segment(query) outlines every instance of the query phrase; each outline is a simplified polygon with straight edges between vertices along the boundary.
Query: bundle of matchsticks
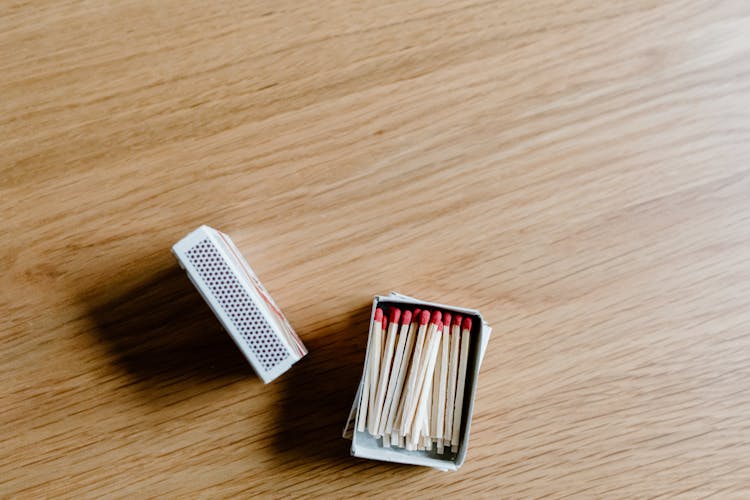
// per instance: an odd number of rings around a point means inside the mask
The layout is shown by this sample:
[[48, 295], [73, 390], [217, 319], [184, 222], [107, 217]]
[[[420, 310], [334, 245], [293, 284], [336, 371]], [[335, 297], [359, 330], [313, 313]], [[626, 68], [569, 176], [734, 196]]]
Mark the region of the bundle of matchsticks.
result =
[[420, 450], [433, 451], [433, 444], [438, 454], [458, 452], [469, 349], [470, 334], [472, 323], [471, 318], [434, 311], [416, 309], [412, 311], [391, 307], [387, 319], [380, 307], [376, 309], [370, 336], [361, 398], [358, 413], [358, 430], [382, 439], [382, 447], [400, 447], [411, 451]]

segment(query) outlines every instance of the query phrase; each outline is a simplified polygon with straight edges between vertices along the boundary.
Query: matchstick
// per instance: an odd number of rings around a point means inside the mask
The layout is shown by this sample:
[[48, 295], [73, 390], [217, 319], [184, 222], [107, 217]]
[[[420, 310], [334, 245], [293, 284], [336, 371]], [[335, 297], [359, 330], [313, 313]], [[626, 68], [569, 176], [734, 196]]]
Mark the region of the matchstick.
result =
[[432, 388], [432, 383], [434, 379], [434, 375], [424, 382], [427, 383], [429, 379], [430, 386], [428, 389], [426, 386], [422, 389], [426, 394], [427, 399], [423, 409], [422, 416], [423, 421], [422, 428], [422, 438], [424, 441], [424, 445], [427, 451], [431, 451], [432, 447], [431, 431], [432, 425], [431, 411], [432, 403], [432, 397], [433, 393]]
[[[358, 426], [357, 430], [364, 433], [368, 411], [370, 387], [371, 369], [371, 360], [374, 349], [374, 335], [370, 335], [368, 342], [368, 346], [365, 367], [365, 373], [360, 401], [358, 419]], [[374, 315], [372, 328], [373, 334], [377, 327], [382, 327], [382, 321], [383, 313], [382, 309], [377, 308]]]
[[388, 317], [385, 313], [382, 319], [381, 336], [380, 353], [380, 357], [378, 366], [379, 370], [379, 373], [382, 372], [384, 357], [386, 335], [388, 328]]
[[387, 389], [391, 375], [391, 368], [396, 337], [397, 330], [399, 326], [399, 320], [401, 316], [401, 310], [395, 307], [390, 307], [390, 313], [389, 324], [387, 332], [387, 338], [385, 344], [385, 349], [381, 367], [375, 406], [373, 409], [375, 413], [375, 421], [374, 423], [375, 435], [379, 436], [383, 434], [379, 432], [381, 426], [381, 422]]
[[438, 390], [439, 390], [440, 350], [442, 343], [438, 344], [437, 360], [431, 383], [431, 392], [428, 401], [428, 411], [430, 415], [430, 422], [429, 435], [432, 437], [437, 437], [437, 428], [436, 430], [438, 408], [437, 407], [437, 403], [439, 399]]
[[446, 408], [446, 422], [444, 440], [445, 446], [451, 446], [453, 431], [453, 422], [457, 380], [458, 376], [458, 368], [460, 352], [460, 328], [463, 316], [457, 315], [453, 319], [453, 323], [451, 327], [450, 346], [449, 361], [448, 384]]
[[406, 393], [404, 385], [411, 360], [418, 328], [422, 315], [422, 310], [418, 308], [413, 313], [412, 320], [407, 335], [407, 342], [405, 347], [400, 370], [398, 385], [395, 392], [391, 410], [386, 426], [392, 434], [391, 444], [403, 447], [404, 438], [399, 433], [401, 422], [401, 417], [406, 397]]
[[394, 358], [383, 407], [383, 411], [378, 430], [378, 434], [384, 436], [384, 440], [391, 434], [393, 407], [398, 404], [398, 400], [403, 382], [402, 371], [408, 340], [413, 328], [412, 319], [412, 312], [407, 310], [403, 313], [400, 331], [397, 335], [398, 339], [395, 351]]
[[406, 436], [407, 441], [412, 441], [416, 446], [418, 450], [423, 451], [426, 449], [427, 443], [429, 423], [428, 421], [426, 407], [421, 407], [415, 421], [414, 432]]
[[[430, 312], [425, 310], [421, 312], [418, 330], [412, 360], [411, 360], [404, 404], [402, 409], [400, 427], [400, 435], [405, 436], [412, 426], [414, 418], [414, 407], [416, 403], [415, 391], [418, 389], [417, 383], [419, 376], [420, 363], [428, 329], [427, 323], [430, 321]], [[434, 330], [434, 323], [430, 322], [429, 331]], [[440, 313], [438, 310], [433, 316]]]
[[388, 329], [388, 318], [385, 314], [382, 319], [382, 330], [380, 351], [381, 355], [380, 363], [379, 367], [382, 372], [383, 360], [382, 355], [385, 351], [385, 347], [386, 333]]
[[[431, 395], [428, 401], [428, 406], [430, 413], [430, 423], [429, 436], [437, 440], [437, 446], [442, 447], [442, 429], [438, 430], [438, 420], [439, 392], [441, 372], [441, 357], [442, 341], [438, 344], [437, 358], [435, 368], [433, 374]], [[450, 323], [451, 317], [451, 313], [446, 313], [443, 317], [444, 322]]]
[[444, 454], [444, 448], [445, 415], [446, 401], [446, 394], [448, 371], [449, 334], [451, 326], [451, 313], [445, 313], [443, 330], [435, 372], [437, 376], [434, 383], [437, 389], [433, 391], [433, 408], [436, 408], [433, 429], [433, 435], [436, 439], [437, 454]]
[[470, 336], [472, 322], [471, 318], [467, 317], [463, 319], [461, 338], [461, 348], [456, 395], [454, 412], [453, 431], [451, 441], [451, 451], [455, 453], [459, 447], [459, 440], [461, 424], [464, 391], [466, 382], [466, 376], [469, 350]]
[[410, 439], [405, 439], [405, 449], [408, 451], [415, 451], [418, 449], [417, 448], [416, 444], [413, 444]]
[[[442, 334], [442, 321], [438, 315], [437, 323], [433, 323], [430, 331], [430, 335], [424, 359], [424, 364], [420, 367], [420, 371], [417, 383], [417, 390], [415, 393], [417, 397], [413, 415], [413, 424], [411, 440], [418, 440], [420, 436], [417, 428], [419, 424], [419, 420], [418, 416], [423, 412], [429, 415], [427, 404], [431, 392], [431, 388], [438, 348]], [[405, 417], [409, 417], [410, 413], [405, 413]], [[429, 427], [427, 427], [427, 435], [429, 435]], [[412, 422], [407, 420], [411, 425]]]
[[[408, 446], [410, 444], [415, 447], [419, 450], [423, 450], [422, 429], [424, 422], [423, 415], [419, 415], [415, 421], [414, 429], [409, 429], [405, 438]], [[414, 433], [419, 437], [412, 439], [412, 434]]]
[[369, 406], [369, 410], [367, 413], [367, 424], [368, 432], [372, 435], [376, 435], [375, 423], [376, 411], [375, 404], [375, 400], [377, 393], [377, 384], [379, 376], [379, 368], [381, 360], [382, 327], [384, 319], [383, 310], [378, 308], [375, 314], [371, 341], [371, 352], [368, 358], [368, 364], [370, 368]]
[[358, 421], [357, 431], [364, 432], [366, 427], [366, 418], [368, 410], [369, 390], [369, 367], [366, 366], [364, 380], [362, 386], [362, 390], [359, 407], [357, 422]]

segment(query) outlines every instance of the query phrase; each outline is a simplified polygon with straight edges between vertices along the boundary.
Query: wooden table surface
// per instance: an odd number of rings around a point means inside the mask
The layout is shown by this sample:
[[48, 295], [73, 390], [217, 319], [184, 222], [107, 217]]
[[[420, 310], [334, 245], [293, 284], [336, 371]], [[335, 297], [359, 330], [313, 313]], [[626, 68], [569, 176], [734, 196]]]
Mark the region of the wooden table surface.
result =
[[[28, 3], [5, 0], [0, 9], [0, 205], [2, 216], [0, 312], [0, 495], [28, 497], [326, 495], [537, 497], [750, 496], [750, 4], [744, 0], [525, 1], [159, 1], [96, 2], [73, 0]], [[389, 290], [481, 310], [495, 330], [481, 371], [467, 464], [456, 474], [354, 459], [340, 435], [360, 377], [371, 298]], [[176, 264], [170, 245], [202, 223], [230, 233], [311, 351], [308, 357], [267, 387], [258, 380]]]

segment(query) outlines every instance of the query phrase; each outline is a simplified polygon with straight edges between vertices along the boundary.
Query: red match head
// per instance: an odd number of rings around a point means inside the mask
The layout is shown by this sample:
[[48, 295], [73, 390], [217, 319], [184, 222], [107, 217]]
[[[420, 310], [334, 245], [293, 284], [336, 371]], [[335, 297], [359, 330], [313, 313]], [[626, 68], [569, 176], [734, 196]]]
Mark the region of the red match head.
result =
[[413, 313], [413, 317], [414, 321], [419, 321], [419, 320], [421, 313], [421, 309], [416, 307]]
[[388, 320], [384, 315], [382, 318], [382, 329], [385, 330], [387, 329], [388, 324]]
[[383, 315], [383, 311], [381, 308], [377, 308], [375, 312], [374, 319], [376, 322], [382, 321]]
[[401, 321], [402, 326], [403, 325], [409, 325], [411, 322], [412, 316], [412, 312], [408, 310], [407, 310], [403, 313]]
[[436, 324], [436, 329], [437, 331], [441, 331], [443, 328], [443, 322], [440, 320], [438, 320]]
[[430, 312], [426, 310], [422, 310], [420, 314], [419, 324], [421, 325], [425, 325], [429, 322], [430, 316]]
[[394, 324], [398, 324], [399, 320], [401, 316], [401, 311], [400, 309], [395, 307], [391, 307], [390, 310], [390, 320], [389, 318], [390, 323]]
[[448, 327], [450, 327], [451, 323], [452, 316], [451, 313], [447, 312], [444, 315], [443, 320], [443, 324]]
[[441, 322], [442, 317], [442, 313], [439, 310], [433, 312], [430, 321], [432, 323], [438, 324], [436, 323]]
[[470, 317], [467, 317], [463, 319], [463, 324], [462, 326], [463, 330], [471, 330], [472, 325], [472, 321]]
[[456, 315], [453, 319], [453, 326], [461, 326], [462, 318], [462, 316], [460, 315]]

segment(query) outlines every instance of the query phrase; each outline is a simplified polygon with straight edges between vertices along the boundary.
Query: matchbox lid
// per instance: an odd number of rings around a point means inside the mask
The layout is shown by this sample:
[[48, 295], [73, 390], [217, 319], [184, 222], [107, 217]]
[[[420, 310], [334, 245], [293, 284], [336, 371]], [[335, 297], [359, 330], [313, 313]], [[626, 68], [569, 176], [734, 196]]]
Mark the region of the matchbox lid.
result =
[[308, 352], [298, 336], [230, 238], [225, 234], [204, 225], [189, 234], [173, 246], [172, 251], [192, 282], [258, 375], [266, 384], [286, 371]]

